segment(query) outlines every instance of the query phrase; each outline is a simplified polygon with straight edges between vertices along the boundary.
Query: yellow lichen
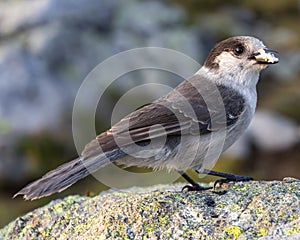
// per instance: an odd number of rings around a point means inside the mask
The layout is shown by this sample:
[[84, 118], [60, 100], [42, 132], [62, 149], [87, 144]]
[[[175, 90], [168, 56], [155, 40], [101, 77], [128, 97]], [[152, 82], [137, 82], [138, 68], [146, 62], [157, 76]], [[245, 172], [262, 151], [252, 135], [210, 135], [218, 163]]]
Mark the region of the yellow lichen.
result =
[[240, 210], [240, 206], [237, 204], [233, 204], [230, 206], [230, 210], [235, 211], [236, 211]]
[[261, 206], [256, 206], [255, 209], [256, 214], [263, 212], [263, 207]]
[[266, 236], [268, 233], [268, 229], [264, 228], [260, 228], [260, 230], [259, 231], [261, 236]]
[[241, 227], [237, 226], [230, 226], [226, 228], [225, 232], [230, 235], [235, 239], [236, 239], [243, 233], [243, 229]]
[[295, 235], [300, 233], [300, 228], [296, 226], [288, 228], [287, 227], [284, 231], [288, 236]]

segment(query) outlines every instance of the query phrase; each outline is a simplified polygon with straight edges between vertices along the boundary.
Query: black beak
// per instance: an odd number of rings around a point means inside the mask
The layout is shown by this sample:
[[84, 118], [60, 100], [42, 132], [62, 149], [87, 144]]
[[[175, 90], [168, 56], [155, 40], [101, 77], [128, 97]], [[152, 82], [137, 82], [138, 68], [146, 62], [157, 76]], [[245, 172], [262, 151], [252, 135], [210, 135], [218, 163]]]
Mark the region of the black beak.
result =
[[265, 64], [275, 64], [279, 62], [279, 58], [277, 56], [278, 52], [277, 51], [265, 48], [264, 49], [260, 49], [251, 56], [251, 59], [254, 59], [258, 62], [256, 63]]

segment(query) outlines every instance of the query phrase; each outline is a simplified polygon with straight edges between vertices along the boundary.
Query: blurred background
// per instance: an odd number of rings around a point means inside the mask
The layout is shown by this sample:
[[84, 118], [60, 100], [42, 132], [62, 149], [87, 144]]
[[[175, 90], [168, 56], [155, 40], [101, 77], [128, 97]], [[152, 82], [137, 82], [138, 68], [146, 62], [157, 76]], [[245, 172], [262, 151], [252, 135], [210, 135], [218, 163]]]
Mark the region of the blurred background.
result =
[[[268, 47], [279, 51], [280, 63], [270, 67], [262, 73], [258, 88], [259, 97], [258, 110], [252, 125], [242, 139], [224, 154], [214, 169], [253, 176], [257, 179], [281, 179], [287, 176], [300, 178], [300, 145], [299, 141], [300, 105], [300, 0], [248, 0], [244, 1], [190, 0], [121, 0], [19, 0], [9, 1], [1, 0], [0, 5], [0, 216], [0, 228], [19, 216], [54, 199], [72, 194], [91, 195], [109, 188], [90, 176], [63, 192], [37, 201], [26, 202], [20, 197], [12, 199], [13, 194], [29, 182], [40, 177], [46, 172], [77, 156], [72, 136], [72, 110], [76, 94], [83, 80], [92, 69], [103, 60], [117, 53], [134, 48], [152, 46], [170, 48], [181, 52], [193, 58], [201, 64], [212, 47], [222, 39], [236, 35], [249, 35], [259, 37]], [[142, 81], [161, 82], [164, 76], [170, 86], [175, 87], [182, 79], [171, 75], [152, 74], [130, 73], [107, 90], [98, 108], [95, 124], [98, 134], [110, 127], [110, 115], [116, 101], [127, 91]], [[205, 178], [198, 181], [210, 181], [214, 178]], [[142, 169], [129, 169], [133, 171], [147, 171]]]

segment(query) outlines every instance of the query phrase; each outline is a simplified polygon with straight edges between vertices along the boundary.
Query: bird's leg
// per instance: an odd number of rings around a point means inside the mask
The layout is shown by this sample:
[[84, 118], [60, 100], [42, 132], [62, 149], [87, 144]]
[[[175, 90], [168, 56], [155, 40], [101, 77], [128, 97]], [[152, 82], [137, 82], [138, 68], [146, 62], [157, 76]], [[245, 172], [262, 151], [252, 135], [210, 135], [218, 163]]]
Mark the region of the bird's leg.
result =
[[225, 183], [233, 181], [233, 182], [244, 181], [249, 181], [253, 180], [253, 178], [248, 176], [242, 176], [226, 173], [214, 171], [206, 169], [204, 169], [200, 171], [196, 170], [195, 171], [200, 174], [206, 174], [221, 177], [225, 179], [220, 179], [215, 181], [214, 186], [215, 187], [219, 184]]
[[185, 185], [182, 189], [182, 191], [200, 191], [205, 190], [212, 189], [212, 187], [203, 187], [201, 186], [188, 176], [185, 172], [181, 171], [178, 171], [178, 172], [185, 180], [191, 184], [192, 185]]

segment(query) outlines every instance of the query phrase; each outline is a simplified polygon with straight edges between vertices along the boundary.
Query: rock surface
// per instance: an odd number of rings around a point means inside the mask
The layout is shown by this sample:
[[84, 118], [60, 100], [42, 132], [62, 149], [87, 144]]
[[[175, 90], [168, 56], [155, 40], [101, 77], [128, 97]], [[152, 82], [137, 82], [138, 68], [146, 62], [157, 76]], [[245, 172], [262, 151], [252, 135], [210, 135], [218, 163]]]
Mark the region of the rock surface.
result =
[[300, 179], [286, 178], [281, 181], [260, 181], [232, 183], [212, 191], [198, 192], [180, 192], [182, 184], [157, 186], [150, 188], [132, 188], [122, 192], [110, 190], [94, 197], [71, 196], [66, 198], [53, 201], [47, 205], [23, 216], [12, 222], [0, 231], [0, 239], [117, 239], [259, 239], [300, 239]]

